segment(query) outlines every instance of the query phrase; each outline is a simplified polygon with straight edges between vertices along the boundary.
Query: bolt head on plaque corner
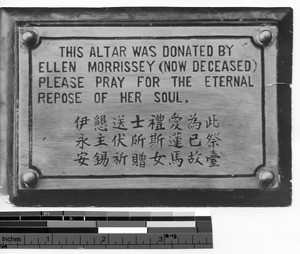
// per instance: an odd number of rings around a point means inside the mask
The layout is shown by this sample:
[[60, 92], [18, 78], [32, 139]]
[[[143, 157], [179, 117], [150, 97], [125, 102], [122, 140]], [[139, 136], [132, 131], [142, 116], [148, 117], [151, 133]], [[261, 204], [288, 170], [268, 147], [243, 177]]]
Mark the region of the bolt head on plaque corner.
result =
[[21, 179], [22, 186], [26, 188], [31, 188], [35, 187], [38, 182], [39, 178], [39, 174], [34, 170], [31, 169], [27, 170], [22, 174]]
[[33, 30], [27, 30], [21, 35], [21, 39], [24, 45], [30, 48], [31, 48], [37, 45], [39, 41], [39, 37], [37, 32], [36, 31], [32, 29]]
[[260, 185], [263, 187], [272, 187], [274, 185], [275, 181], [275, 176], [271, 169], [266, 168], [262, 168], [258, 173], [258, 177]]
[[255, 40], [256, 38], [256, 42], [260, 47], [264, 47], [266, 46], [272, 41], [272, 37], [273, 37], [272, 33], [269, 29], [265, 29], [260, 31], [257, 33]]

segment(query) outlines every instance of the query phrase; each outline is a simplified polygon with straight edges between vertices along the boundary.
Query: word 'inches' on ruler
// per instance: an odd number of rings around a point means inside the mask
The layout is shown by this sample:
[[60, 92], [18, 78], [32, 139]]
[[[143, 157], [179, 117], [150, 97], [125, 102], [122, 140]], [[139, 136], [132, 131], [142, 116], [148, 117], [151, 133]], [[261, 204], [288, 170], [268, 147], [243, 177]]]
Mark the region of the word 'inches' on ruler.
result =
[[145, 212], [91, 212], [69, 211], [63, 212], [59, 211], [41, 212], [4, 212], [0, 213], [0, 247], [5, 248], [110, 248], [184, 248], [212, 248], [212, 225], [210, 216], [195, 216], [195, 214], [188, 212], [157, 212], [153, 213]]

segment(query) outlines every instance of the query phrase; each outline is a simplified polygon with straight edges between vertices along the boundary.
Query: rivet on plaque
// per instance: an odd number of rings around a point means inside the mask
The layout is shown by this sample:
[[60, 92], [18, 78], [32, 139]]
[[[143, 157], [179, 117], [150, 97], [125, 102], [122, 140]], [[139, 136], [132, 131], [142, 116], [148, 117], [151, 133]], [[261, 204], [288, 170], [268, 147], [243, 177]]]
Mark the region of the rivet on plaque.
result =
[[266, 187], [271, 186], [275, 179], [275, 175], [274, 174], [271, 170], [267, 169], [262, 169], [259, 173], [258, 175], [259, 181], [262, 187]]
[[34, 170], [30, 169], [26, 171], [22, 174], [21, 182], [24, 187], [29, 188], [33, 187], [37, 184], [39, 177], [38, 173]]
[[39, 38], [37, 32], [34, 30], [29, 30], [25, 31], [22, 35], [22, 40], [24, 44], [28, 47], [32, 47], [36, 45], [37, 45], [37, 44], [39, 40]]
[[256, 35], [256, 40], [258, 44], [258, 45], [263, 47], [268, 45], [272, 40], [272, 32], [270, 30], [266, 29], [262, 30]]

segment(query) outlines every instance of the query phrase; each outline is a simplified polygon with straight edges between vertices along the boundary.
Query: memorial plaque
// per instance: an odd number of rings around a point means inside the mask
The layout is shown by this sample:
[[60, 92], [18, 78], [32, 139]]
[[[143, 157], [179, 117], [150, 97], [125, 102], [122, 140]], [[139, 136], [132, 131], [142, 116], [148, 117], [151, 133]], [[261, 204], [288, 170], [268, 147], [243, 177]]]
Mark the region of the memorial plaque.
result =
[[[76, 191], [102, 193], [116, 190], [135, 193], [145, 193], [158, 190], [168, 198], [168, 194], [175, 190], [192, 194], [199, 191], [208, 198], [210, 191], [216, 191], [225, 196], [234, 190], [238, 192], [273, 195], [278, 192], [283, 193], [285, 170], [280, 167], [280, 117], [282, 110], [279, 104], [280, 86], [290, 88], [280, 81], [281, 63], [280, 53], [282, 28], [275, 22], [247, 22], [207, 23], [199, 19], [198, 23], [193, 23], [187, 13], [181, 24], [175, 24], [171, 21], [175, 14], [169, 13], [169, 19], [156, 25], [151, 23], [149, 17], [139, 22], [127, 18], [127, 25], [121, 25], [114, 19], [111, 24], [87, 23], [86, 17], [76, 19], [76, 25], [66, 21], [57, 21], [17, 23], [14, 38], [15, 76], [14, 109], [15, 151], [12, 186], [12, 196], [16, 198], [43, 193], [51, 197], [51, 193], [66, 191], [65, 196], [75, 195]], [[59, 13], [58, 17], [70, 19], [71, 14]], [[158, 15], [146, 9], [144, 13]], [[91, 10], [90, 17], [97, 20]], [[211, 200], [205, 203], [219, 204]], [[285, 13], [289, 9], [277, 10]], [[110, 17], [116, 17], [113, 10]], [[290, 202], [281, 200], [281, 204]], [[150, 203], [140, 202], [144, 206]]]

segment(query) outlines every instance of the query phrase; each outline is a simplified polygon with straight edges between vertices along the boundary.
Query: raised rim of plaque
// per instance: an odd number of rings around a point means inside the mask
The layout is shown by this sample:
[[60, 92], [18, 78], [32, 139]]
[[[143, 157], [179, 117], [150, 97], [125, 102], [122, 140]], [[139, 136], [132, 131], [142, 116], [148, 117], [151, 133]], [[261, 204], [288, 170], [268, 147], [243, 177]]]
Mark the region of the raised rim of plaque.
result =
[[[9, 196], [9, 201], [18, 206], [87, 206], [110, 207], [154, 206], [188, 207], [219, 206], [265, 207], [288, 206], [292, 203], [291, 164], [291, 100], [293, 25], [293, 10], [289, 8], [204, 8], [172, 7], [120, 7], [116, 8], [0, 8], [1, 59], [0, 98], [0, 182], [0, 194]], [[138, 102], [154, 95], [155, 111], [165, 113], [169, 118], [168, 123], [173, 132], [160, 129], [169, 145], [165, 151], [174, 147], [178, 150], [158, 157], [161, 151], [152, 147], [143, 150], [159, 167], [160, 171], [151, 166], [145, 169], [142, 163], [138, 166], [147, 173], [141, 174], [132, 166], [123, 167], [120, 174], [116, 157], [116, 166], [110, 168], [113, 173], [98, 174], [91, 166], [90, 172], [80, 174], [82, 168], [75, 168], [70, 162], [62, 163], [62, 158], [69, 154], [70, 142], [76, 144], [75, 149], [82, 154], [93, 151], [89, 144], [84, 152], [79, 144], [67, 137], [53, 134], [58, 127], [62, 129], [62, 119], [75, 116], [74, 110], [67, 110], [69, 106], [52, 107], [63, 116], [51, 119], [51, 106], [37, 107], [37, 103], [81, 102], [78, 93], [70, 93], [64, 96], [58, 93], [49, 94], [54, 91], [49, 83], [54, 68], [75, 70], [75, 65], [47, 66], [56, 57], [54, 49], [60, 45], [80, 45], [79, 41], [90, 47], [97, 45], [148, 45], [152, 45], [152, 62], [132, 64], [132, 56], [124, 54], [124, 49], [116, 53], [116, 57], [127, 62], [122, 70], [137, 70], [141, 73], [146, 68], [156, 68], [162, 77], [170, 76], [173, 84], [167, 93], [158, 85], [158, 79], [163, 85], [166, 80], [152, 74], [152, 85], [157, 87], [156, 93], [150, 94], [148, 87], [143, 90], [147, 96], [143, 97], [140, 92], [128, 92], [120, 93], [121, 106], [112, 99], [112, 109], [102, 109], [114, 120], [112, 112], [132, 112], [130, 116], [136, 119], [130, 123], [153, 121], [137, 113], [147, 109]], [[178, 72], [167, 65], [167, 60], [159, 61], [160, 48], [181, 43], [192, 46], [191, 42], [202, 43], [201, 47], [193, 46], [195, 51], [175, 52], [174, 59], [193, 59], [195, 65], [186, 68], [191, 76], [174, 76]], [[181, 129], [171, 113], [173, 109], [180, 109], [184, 116], [177, 121], [188, 124], [188, 112], [193, 116], [196, 106], [208, 127], [215, 128], [214, 133], [206, 133], [201, 143], [207, 146], [198, 153], [194, 147], [202, 144], [197, 140], [201, 122], [194, 121], [187, 131]], [[111, 152], [120, 155], [119, 146], [127, 147], [123, 141], [124, 133], [118, 133], [114, 130], [107, 133], [111, 141]], [[96, 78], [97, 86], [122, 88], [122, 79], [111, 80], [112, 73], [102, 77], [103, 73]], [[232, 85], [231, 71], [252, 72], [239, 86], [248, 88], [227, 89]], [[225, 60], [225, 50], [229, 41], [239, 49], [232, 56], [229, 67]], [[47, 131], [57, 140], [65, 140], [56, 146], [47, 141], [45, 131], [42, 127], [44, 121], [51, 124]], [[206, 114], [206, 121], [199, 108], [208, 108], [216, 101], [221, 111]], [[35, 74], [36, 69], [40, 72], [48, 72], [39, 81], [39, 88], [48, 82], [44, 89], [38, 90], [34, 85], [37, 81]], [[185, 140], [191, 150], [182, 150], [177, 138]], [[104, 72], [120, 71], [120, 64], [112, 70], [111, 65], [106, 65]], [[234, 118], [247, 132], [235, 131]], [[97, 103], [103, 103], [108, 95], [100, 92]], [[183, 161], [180, 157], [180, 150], [187, 157], [186, 166], [181, 169]], [[203, 87], [189, 89], [190, 79]], [[201, 93], [208, 93], [207, 100], [194, 99]], [[79, 78], [71, 83], [79, 89], [83, 87]], [[229, 112], [236, 105], [242, 105], [236, 115]], [[217, 172], [217, 160], [224, 157], [224, 162]], [[83, 140], [82, 124], [76, 133]], [[202, 174], [195, 167], [206, 163]], [[77, 48], [74, 54], [79, 58], [84, 54]], [[50, 92], [46, 95], [40, 92], [37, 99], [33, 96], [36, 91]], [[136, 155], [145, 155], [140, 150], [132, 148]], [[137, 74], [128, 74], [128, 80], [136, 78]], [[38, 62], [40, 58], [49, 58], [49, 62]], [[205, 153], [202, 162], [195, 157]], [[221, 61], [223, 76], [218, 76]], [[61, 87], [55, 83], [60, 91], [71, 91]], [[139, 130], [140, 136], [151, 132]], [[165, 56], [163, 51], [161, 59], [168, 59], [171, 55]], [[218, 150], [219, 140], [225, 147]], [[251, 53], [249, 60], [238, 61], [238, 57], [247, 59]], [[252, 119], [257, 129], [250, 127]], [[223, 122], [226, 128], [217, 129]], [[138, 86], [146, 80], [138, 79]], [[80, 160], [80, 166], [85, 166], [85, 161]], [[159, 160], [169, 158], [164, 164]], [[246, 144], [253, 139], [254, 145]], [[183, 94], [191, 97], [181, 99]], [[218, 55], [213, 55], [218, 47]], [[120, 94], [111, 89], [112, 94]], [[230, 97], [235, 102], [228, 103]], [[131, 108], [124, 103], [132, 103]], [[178, 143], [172, 143], [176, 137]], [[249, 115], [244, 114], [249, 108]], [[45, 118], [48, 113], [50, 120]], [[145, 111], [151, 117], [150, 111]]]

